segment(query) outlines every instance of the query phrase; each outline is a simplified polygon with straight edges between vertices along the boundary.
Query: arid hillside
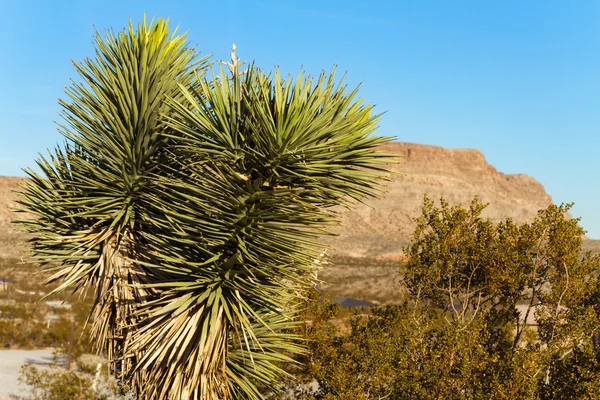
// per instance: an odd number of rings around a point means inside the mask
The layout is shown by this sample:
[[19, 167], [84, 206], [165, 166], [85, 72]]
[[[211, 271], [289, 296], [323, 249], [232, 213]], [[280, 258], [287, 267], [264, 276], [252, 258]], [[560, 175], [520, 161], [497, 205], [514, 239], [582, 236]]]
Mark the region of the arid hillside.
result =
[[401, 252], [401, 248], [406, 245], [415, 226], [413, 219], [419, 215], [425, 193], [433, 200], [439, 200], [442, 196], [451, 204], [461, 204], [467, 207], [474, 196], [478, 196], [484, 203], [490, 203], [483, 214], [496, 222], [509, 217], [518, 222], [531, 221], [540, 209], [547, 207], [552, 201], [542, 185], [533, 178], [524, 174], [510, 175], [499, 172], [485, 160], [484, 155], [477, 149], [448, 149], [435, 146], [407, 143], [392, 143], [384, 147], [386, 151], [401, 155], [399, 164], [393, 166], [393, 170], [401, 172], [388, 184], [385, 198], [368, 201], [366, 205], [359, 205], [353, 210], [344, 212], [342, 225], [337, 231], [341, 235], [330, 242], [337, 248], [336, 254], [353, 257], [395, 258]]
[[12, 211], [17, 205], [17, 196], [14, 192], [19, 189], [19, 184], [24, 178], [12, 177], [0, 177], [0, 258], [21, 258], [23, 254], [23, 247], [19, 246], [26, 240], [27, 236], [23, 233], [16, 230], [10, 220], [21, 217]]

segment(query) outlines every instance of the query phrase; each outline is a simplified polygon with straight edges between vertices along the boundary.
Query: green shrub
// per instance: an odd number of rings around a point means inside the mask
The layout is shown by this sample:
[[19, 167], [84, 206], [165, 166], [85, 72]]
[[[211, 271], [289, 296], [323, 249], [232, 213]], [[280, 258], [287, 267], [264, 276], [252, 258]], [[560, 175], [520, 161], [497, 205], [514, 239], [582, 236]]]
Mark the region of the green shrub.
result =
[[[532, 223], [516, 224], [509, 219], [497, 225], [481, 217], [484, 206], [475, 200], [469, 209], [451, 207], [442, 200], [440, 209], [427, 199], [411, 243], [404, 251], [408, 257], [403, 284], [407, 293], [404, 304], [373, 309], [372, 315], [351, 317], [349, 331], [339, 330], [332, 322], [336, 317], [336, 305], [312, 303], [312, 312], [304, 329], [311, 346], [311, 353], [306, 358], [301, 383], [315, 379], [320, 384], [318, 393], [299, 393], [298, 397], [310, 399], [342, 399], [383, 398], [403, 400], [432, 399], [532, 399], [546, 400], [569, 399], [597, 399], [600, 387], [600, 353], [592, 338], [600, 328], [599, 256], [580, 256], [583, 231], [578, 225], [578, 220], [566, 217], [569, 206], [548, 206]], [[527, 311], [535, 315], [537, 326], [525, 324]]]
[[73, 370], [66, 370], [61, 367], [56, 366], [49, 368], [41, 369], [29, 364], [25, 364], [21, 370], [20, 382], [28, 386], [30, 393], [21, 399], [26, 400], [113, 400], [124, 397], [118, 395], [118, 388], [109, 378], [106, 374], [102, 375], [95, 375]]

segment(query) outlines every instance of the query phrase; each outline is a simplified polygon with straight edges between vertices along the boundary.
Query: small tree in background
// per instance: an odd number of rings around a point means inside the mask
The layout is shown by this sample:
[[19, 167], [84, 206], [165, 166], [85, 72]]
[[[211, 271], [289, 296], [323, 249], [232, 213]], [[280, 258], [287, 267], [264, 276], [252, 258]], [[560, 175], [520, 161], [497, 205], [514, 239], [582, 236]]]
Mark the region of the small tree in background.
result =
[[21, 205], [36, 218], [20, 222], [31, 234], [32, 259], [53, 273], [50, 281], [61, 282], [57, 291], [94, 291], [93, 332], [99, 350], [107, 354], [118, 377], [143, 399], [186, 399], [263, 398], [259, 388], [278, 389], [283, 372], [278, 363], [292, 361], [289, 355], [303, 351], [295, 336], [286, 332], [293, 326], [300, 295], [324, 246], [318, 239], [339, 217], [331, 208], [379, 193], [378, 179], [387, 175], [382, 167], [388, 157], [373, 150], [390, 139], [373, 135], [378, 116], [351, 91], [325, 72], [316, 79], [301, 74], [294, 80], [266, 74], [253, 65], [242, 72], [234, 52], [228, 71], [221, 66], [216, 75], [204, 76], [207, 65], [186, 43], [185, 36], [170, 33], [166, 21], [145, 22], [116, 34], [96, 35], [96, 57], [75, 65], [83, 81], [67, 89], [68, 100], [61, 100], [66, 124], [60, 128], [67, 142], [37, 162], [41, 172], [27, 170], [31, 179], [24, 184]]
[[[570, 206], [551, 206], [541, 211], [532, 223], [517, 224], [509, 219], [496, 225], [480, 215], [486, 206], [475, 199], [469, 208], [451, 207], [443, 199], [439, 208], [426, 198], [410, 245], [404, 249], [408, 259], [403, 282], [407, 295], [404, 305], [374, 309], [372, 316], [352, 318], [350, 333], [340, 333], [325, 322], [333, 315], [329, 305], [318, 306], [313, 319], [318, 322], [308, 329], [313, 351], [307, 362], [307, 372], [319, 382], [321, 389], [312, 398], [475, 399], [596, 399], [600, 389], [600, 352], [593, 338], [600, 329], [600, 295], [598, 276], [600, 256], [580, 255], [583, 232], [576, 219], [566, 217]], [[525, 323], [535, 319], [537, 326]]]
[[[551, 206], [539, 212], [533, 223], [516, 224], [509, 219], [496, 225], [480, 216], [485, 206], [475, 199], [469, 209], [450, 207], [443, 199], [438, 209], [426, 198], [422, 215], [418, 220], [411, 244], [406, 250], [408, 258], [405, 283], [417, 306], [441, 322], [441, 331], [450, 331], [458, 342], [470, 338], [472, 350], [468, 352], [460, 346], [447, 346], [448, 377], [457, 369], [452, 357], [460, 364], [474, 369], [463, 378], [456, 377], [455, 382], [465, 390], [484, 395], [525, 397], [528, 393], [521, 391], [528, 388], [544, 398], [555, 398], [555, 387], [568, 384], [574, 395], [580, 385], [587, 386], [590, 376], [566, 382], [561, 374], [552, 374], [560, 363], [583, 361], [585, 356], [595, 358], [597, 354], [593, 344], [593, 337], [600, 327], [600, 308], [597, 272], [600, 268], [600, 257], [581, 253], [583, 230], [578, 224], [579, 220], [566, 217], [571, 205]], [[579, 354], [578, 361], [568, 357], [574, 352]], [[536, 327], [526, 325], [531, 319], [536, 321]], [[600, 384], [600, 378], [595, 378], [595, 385]]]

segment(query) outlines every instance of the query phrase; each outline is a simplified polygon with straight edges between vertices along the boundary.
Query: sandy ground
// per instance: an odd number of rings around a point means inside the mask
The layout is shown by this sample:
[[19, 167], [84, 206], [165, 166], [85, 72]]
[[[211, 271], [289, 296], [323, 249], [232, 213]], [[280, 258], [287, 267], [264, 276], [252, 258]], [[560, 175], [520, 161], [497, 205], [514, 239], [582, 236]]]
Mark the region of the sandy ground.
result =
[[0, 350], [0, 400], [6, 400], [10, 399], [10, 394], [21, 395], [25, 394], [25, 388], [19, 384], [18, 378], [20, 373], [21, 366], [26, 363], [30, 363], [39, 366], [46, 366], [54, 360], [52, 353], [53, 349], [45, 349], [41, 350]]

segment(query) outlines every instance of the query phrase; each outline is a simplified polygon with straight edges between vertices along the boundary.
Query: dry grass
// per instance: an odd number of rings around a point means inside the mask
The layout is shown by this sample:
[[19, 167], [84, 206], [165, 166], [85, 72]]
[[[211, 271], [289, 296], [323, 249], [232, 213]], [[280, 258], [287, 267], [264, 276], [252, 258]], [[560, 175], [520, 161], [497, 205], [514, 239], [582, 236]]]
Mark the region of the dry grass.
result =
[[324, 282], [319, 287], [332, 297], [348, 297], [380, 304], [398, 303], [402, 297], [402, 286], [400, 282], [402, 275], [402, 263], [398, 260], [383, 260], [372, 258], [357, 258], [337, 255], [332, 257], [328, 260], [329, 264], [320, 272], [319, 279]]

